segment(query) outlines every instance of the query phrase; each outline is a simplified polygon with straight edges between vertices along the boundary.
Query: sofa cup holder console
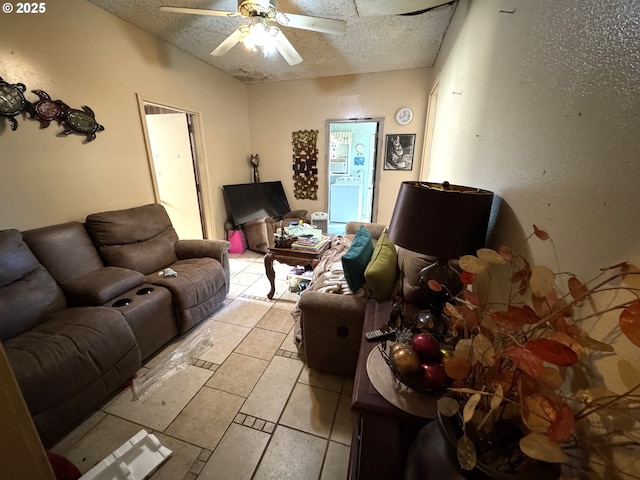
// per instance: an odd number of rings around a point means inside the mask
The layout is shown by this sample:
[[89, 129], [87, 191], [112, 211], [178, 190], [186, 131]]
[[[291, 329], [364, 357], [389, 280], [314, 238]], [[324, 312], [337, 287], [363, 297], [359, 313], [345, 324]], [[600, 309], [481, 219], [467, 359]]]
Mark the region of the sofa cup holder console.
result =
[[129, 298], [123, 298], [119, 299], [112, 304], [112, 308], [113, 307], [117, 308], [126, 306], [132, 303], [133, 300]]
[[[121, 298], [112, 303], [112, 307], [118, 308], [127, 306], [133, 303], [133, 299], [129, 298]], [[136, 295], [141, 296], [147, 295], [153, 292], [155, 288], [149, 287], [145, 287], [136, 291]]]

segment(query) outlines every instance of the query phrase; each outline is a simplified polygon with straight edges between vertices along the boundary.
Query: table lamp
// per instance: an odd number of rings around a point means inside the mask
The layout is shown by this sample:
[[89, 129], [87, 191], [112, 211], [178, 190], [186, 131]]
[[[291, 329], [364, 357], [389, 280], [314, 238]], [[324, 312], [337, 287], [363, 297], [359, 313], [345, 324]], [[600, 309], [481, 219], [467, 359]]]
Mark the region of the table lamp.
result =
[[401, 184], [388, 231], [388, 238], [397, 245], [411, 251], [436, 258], [436, 262], [422, 269], [419, 274], [419, 283], [432, 313], [440, 315], [446, 301], [459, 294], [463, 287], [458, 271], [449, 265], [449, 260], [458, 259], [465, 254], [473, 254], [485, 245], [493, 197], [492, 192], [475, 188], [441, 183], [406, 181]]

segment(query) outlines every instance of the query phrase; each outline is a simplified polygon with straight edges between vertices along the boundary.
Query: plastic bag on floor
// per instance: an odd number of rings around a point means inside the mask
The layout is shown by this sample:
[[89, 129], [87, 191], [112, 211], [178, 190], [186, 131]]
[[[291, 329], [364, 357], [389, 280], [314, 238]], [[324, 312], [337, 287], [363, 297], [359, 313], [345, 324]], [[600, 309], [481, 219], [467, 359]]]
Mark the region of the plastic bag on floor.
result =
[[213, 347], [213, 334], [211, 326], [205, 326], [199, 330], [190, 338], [185, 340], [172, 351], [168, 358], [157, 365], [144, 375], [134, 379], [132, 384], [133, 400], [139, 400], [144, 401], [151, 396], [165, 384], [167, 380], [180, 371], [185, 369], [192, 364], [193, 360], [198, 358], [204, 353]]

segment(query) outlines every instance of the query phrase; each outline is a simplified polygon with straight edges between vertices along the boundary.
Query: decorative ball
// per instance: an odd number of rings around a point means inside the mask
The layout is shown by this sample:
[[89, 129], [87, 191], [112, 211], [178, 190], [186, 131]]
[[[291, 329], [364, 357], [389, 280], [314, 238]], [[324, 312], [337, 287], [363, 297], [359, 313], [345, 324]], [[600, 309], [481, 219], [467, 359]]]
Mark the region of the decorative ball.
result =
[[395, 342], [397, 343], [392, 344], [390, 348], [390, 353], [392, 354], [396, 351], [402, 349], [410, 348], [408, 344], [400, 342]]
[[417, 376], [420, 372], [420, 360], [416, 352], [406, 345], [405, 348], [398, 347], [395, 351], [391, 352], [389, 357], [391, 364], [394, 369], [401, 377], [409, 379]]
[[432, 335], [428, 333], [419, 333], [414, 335], [411, 341], [411, 348], [417, 353], [421, 363], [435, 363], [440, 361], [441, 355], [439, 341]]
[[442, 363], [436, 363], [434, 364], [422, 364], [420, 367], [421, 371], [421, 375], [417, 382], [419, 387], [425, 389], [438, 389], [447, 386], [452, 380], [446, 375], [445, 368]]

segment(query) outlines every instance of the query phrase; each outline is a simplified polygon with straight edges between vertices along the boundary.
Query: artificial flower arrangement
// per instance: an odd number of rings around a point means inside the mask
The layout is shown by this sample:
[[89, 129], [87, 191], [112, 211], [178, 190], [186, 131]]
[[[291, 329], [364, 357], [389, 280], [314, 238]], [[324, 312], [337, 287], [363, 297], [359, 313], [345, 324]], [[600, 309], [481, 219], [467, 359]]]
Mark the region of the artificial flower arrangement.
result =
[[[564, 466], [563, 473], [578, 477], [600, 475], [595, 473], [605, 471], [615, 479], [625, 475], [611, 459], [610, 450], [639, 448], [640, 383], [615, 394], [600, 385], [581, 385], [578, 379], [594, 380], [588, 373], [590, 357], [612, 355], [614, 351], [610, 343], [590, 337], [585, 325], [601, 320], [612, 312], [619, 314], [615, 334], [621, 332], [636, 346], [640, 346], [640, 290], [628, 281], [638, 272], [626, 262], [602, 269], [594, 279], [584, 283], [571, 273], [555, 273], [544, 265], [531, 265], [523, 256], [505, 246], [500, 250], [480, 249], [475, 256], [462, 257], [459, 263], [466, 288], [458, 297], [445, 305], [445, 313], [450, 319], [450, 329], [458, 338], [454, 351], [443, 357], [444, 370], [452, 380], [448, 393], [438, 401], [440, 418], [455, 418], [458, 423], [456, 453], [462, 468], [471, 470], [482, 464], [493, 464], [494, 471], [514, 471], [526, 469], [532, 460]], [[534, 226], [534, 236], [543, 241], [550, 239], [546, 233]], [[499, 274], [507, 275], [509, 281], [500, 283]], [[556, 286], [562, 283], [566, 286], [564, 291]], [[430, 288], [439, 289], [441, 285], [431, 284]]]

